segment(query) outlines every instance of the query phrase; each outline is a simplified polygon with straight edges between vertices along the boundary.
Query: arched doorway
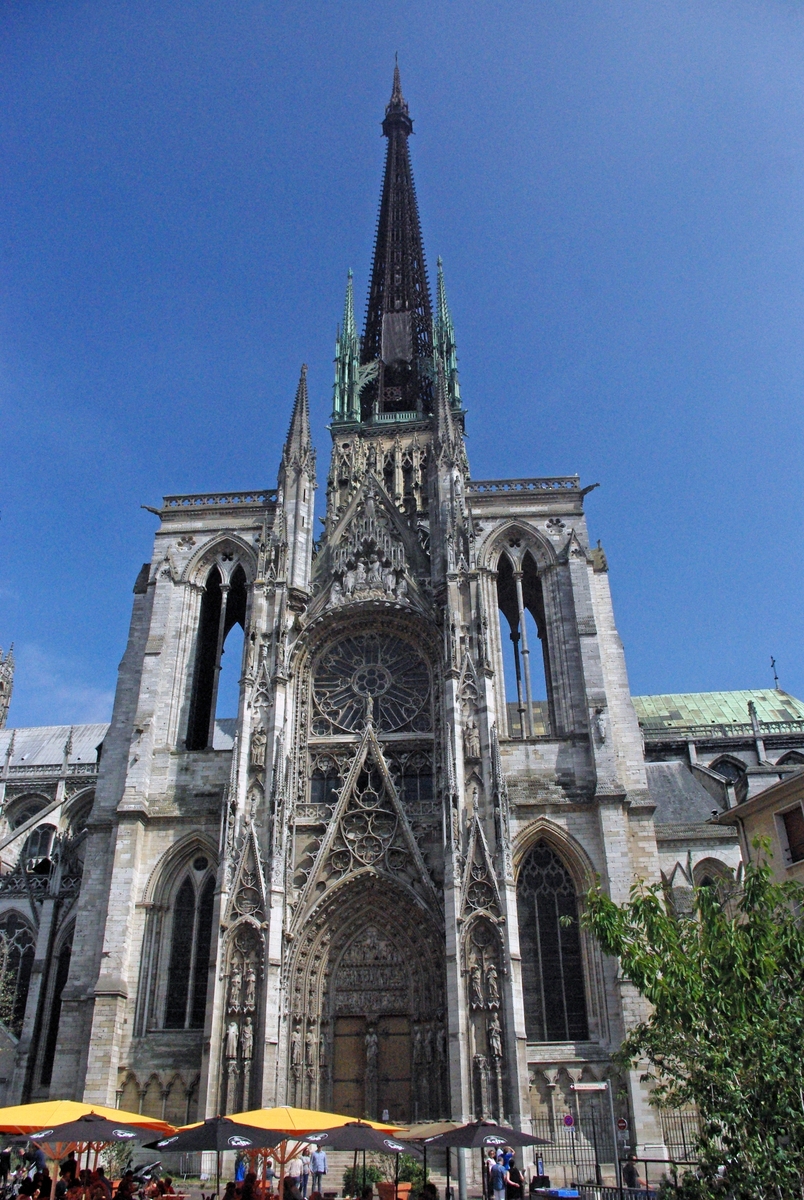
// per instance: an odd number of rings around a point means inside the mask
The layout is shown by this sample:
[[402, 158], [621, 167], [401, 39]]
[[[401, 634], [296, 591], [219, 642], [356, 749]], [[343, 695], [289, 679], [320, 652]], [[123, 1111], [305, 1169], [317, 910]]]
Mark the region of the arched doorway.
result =
[[[443, 933], [427, 911], [391, 880], [368, 872], [335, 889], [300, 939], [292, 987], [294, 1003], [290, 1027], [289, 1102], [320, 1107], [358, 1117], [380, 1119], [385, 1109], [394, 1123], [437, 1119], [447, 1113]], [[300, 998], [307, 997], [306, 1011]]]

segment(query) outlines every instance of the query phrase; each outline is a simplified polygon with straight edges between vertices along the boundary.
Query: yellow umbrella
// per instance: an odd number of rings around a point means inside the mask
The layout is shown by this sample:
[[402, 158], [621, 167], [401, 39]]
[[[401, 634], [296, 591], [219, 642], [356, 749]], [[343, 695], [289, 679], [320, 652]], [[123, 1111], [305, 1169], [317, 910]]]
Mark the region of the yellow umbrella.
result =
[[69, 1100], [53, 1100], [0, 1108], [0, 1132], [12, 1134], [25, 1135], [78, 1119], [83, 1116], [92, 1113], [123, 1124], [143, 1126], [158, 1132], [173, 1133], [173, 1126], [159, 1119], [110, 1107]]
[[302, 1135], [342, 1126], [358, 1119], [378, 1130], [391, 1131], [401, 1127], [393, 1124], [368, 1121], [353, 1115], [345, 1115], [329, 1112], [284, 1106], [251, 1110], [233, 1115], [230, 1119], [264, 1129]]
[[[233, 1115], [231, 1119], [263, 1129], [287, 1133], [289, 1137], [277, 1146], [272, 1153], [280, 1165], [279, 1195], [282, 1200], [286, 1165], [303, 1152], [305, 1135], [345, 1125], [356, 1120], [355, 1117], [335, 1113], [283, 1106], [273, 1108], [257, 1109]], [[397, 1126], [375, 1122], [363, 1122], [379, 1130], [394, 1131]], [[263, 1154], [263, 1185], [265, 1180], [267, 1155]]]

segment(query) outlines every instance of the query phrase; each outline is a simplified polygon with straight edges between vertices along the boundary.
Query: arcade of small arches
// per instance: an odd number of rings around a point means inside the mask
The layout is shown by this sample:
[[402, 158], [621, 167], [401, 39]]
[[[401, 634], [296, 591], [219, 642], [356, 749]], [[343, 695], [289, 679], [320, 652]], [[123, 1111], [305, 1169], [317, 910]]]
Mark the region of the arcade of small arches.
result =
[[135, 1112], [162, 1120], [174, 1125], [182, 1125], [196, 1121], [198, 1114], [200, 1076], [198, 1072], [154, 1072], [141, 1079], [130, 1069], [121, 1072], [116, 1095], [116, 1106], [130, 1112]]

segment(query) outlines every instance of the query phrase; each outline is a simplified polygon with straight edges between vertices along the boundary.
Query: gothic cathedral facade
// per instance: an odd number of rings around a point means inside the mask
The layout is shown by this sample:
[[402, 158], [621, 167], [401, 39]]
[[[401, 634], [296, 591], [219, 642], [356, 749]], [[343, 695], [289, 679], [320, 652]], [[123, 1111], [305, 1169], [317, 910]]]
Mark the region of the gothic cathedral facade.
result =
[[[152, 561], [136, 580], [131, 627], [99, 770], [52, 1066], [49, 1093], [138, 1109], [148, 1078], [195, 1080], [193, 1108], [161, 1100], [169, 1118], [286, 1103], [404, 1121], [489, 1116], [529, 1127], [534, 1073], [602, 1079], [640, 1002], [578, 922], [583, 893], [597, 877], [618, 902], [636, 879], [661, 877], [642, 741], [612, 609], [605, 555], [590, 544], [578, 477], [477, 481], [469, 475], [454, 335], [439, 261], [435, 303], [431, 302], [408, 146], [412, 124], [397, 76], [383, 123], [387, 152], [364, 334], [356, 332], [351, 277], [338, 342], [324, 531], [315, 538], [316, 467], [303, 368], [275, 490], [164, 498]], [[237, 721], [216, 722], [216, 697], [226, 636], [237, 625], [245, 633]], [[640, 1144], [662, 1142], [636, 1075], [622, 1080], [618, 1098]]]

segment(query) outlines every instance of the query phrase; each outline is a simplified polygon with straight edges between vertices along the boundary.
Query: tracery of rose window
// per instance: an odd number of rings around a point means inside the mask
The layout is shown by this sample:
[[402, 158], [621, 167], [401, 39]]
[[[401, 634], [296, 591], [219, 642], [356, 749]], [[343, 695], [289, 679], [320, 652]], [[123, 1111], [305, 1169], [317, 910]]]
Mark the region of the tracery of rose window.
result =
[[361, 731], [369, 715], [377, 731], [383, 733], [407, 732], [422, 733], [432, 729], [430, 679], [426, 664], [409, 643], [398, 637], [369, 632], [346, 636], [324, 651], [315, 669], [313, 680], [313, 709], [312, 732], [315, 737]]

